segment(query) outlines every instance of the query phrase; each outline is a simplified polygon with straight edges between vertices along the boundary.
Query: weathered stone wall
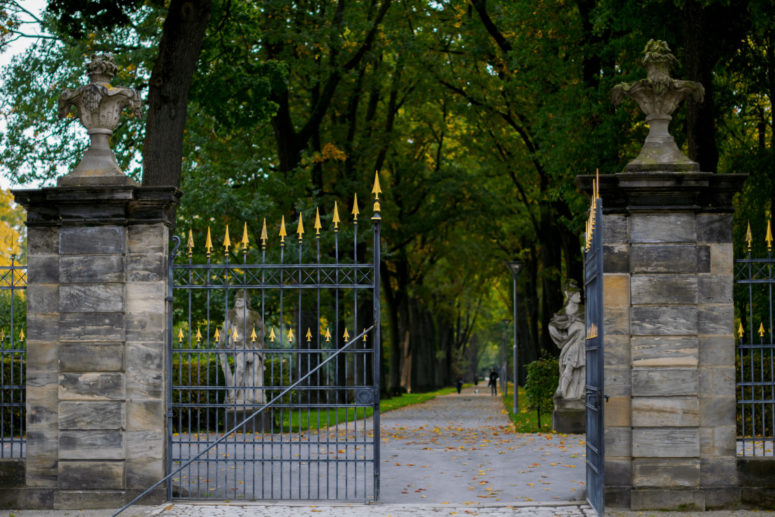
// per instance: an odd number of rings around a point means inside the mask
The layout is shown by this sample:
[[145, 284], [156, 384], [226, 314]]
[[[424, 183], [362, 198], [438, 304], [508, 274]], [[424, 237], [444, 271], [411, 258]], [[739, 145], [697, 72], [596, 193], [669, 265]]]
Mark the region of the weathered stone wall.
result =
[[57, 188], [15, 192], [16, 198], [28, 209], [28, 271], [27, 434], [26, 487], [13, 493], [17, 506], [31, 508], [94, 508], [112, 506], [129, 499], [164, 476], [166, 468], [166, 403], [167, 263], [170, 215], [180, 193], [175, 189], [148, 189], [118, 186]]

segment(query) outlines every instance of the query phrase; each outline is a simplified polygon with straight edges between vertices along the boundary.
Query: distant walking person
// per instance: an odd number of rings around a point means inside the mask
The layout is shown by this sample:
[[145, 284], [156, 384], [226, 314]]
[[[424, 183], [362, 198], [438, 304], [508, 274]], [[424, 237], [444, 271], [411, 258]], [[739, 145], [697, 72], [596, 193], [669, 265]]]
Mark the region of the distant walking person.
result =
[[463, 386], [463, 380], [458, 378], [456, 382], [456, 385], [457, 393], [460, 394]]
[[488, 386], [489, 384], [491, 391], [491, 395], [493, 396], [497, 395], [497, 383], [499, 376], [495, 368], [490, 370]]

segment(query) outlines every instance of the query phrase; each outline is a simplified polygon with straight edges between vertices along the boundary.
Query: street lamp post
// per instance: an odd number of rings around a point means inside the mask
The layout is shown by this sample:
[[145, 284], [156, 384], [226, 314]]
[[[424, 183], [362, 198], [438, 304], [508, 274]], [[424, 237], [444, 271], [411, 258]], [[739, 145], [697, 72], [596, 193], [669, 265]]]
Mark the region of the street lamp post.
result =
[[518, 327], [517, 310], [517, 304], [518, 300], [517, 293], [517, 276], [522, 266], [522, 263], [518, 261], [513, 261], [508, 264], [512, 273], [513, 307], [513, 372], [514, 384], [513, 407], [513, 411], [516, 415], [519, 409], [518, 394], [518, 356], [517, 352], [518, 340], [517, 325]]

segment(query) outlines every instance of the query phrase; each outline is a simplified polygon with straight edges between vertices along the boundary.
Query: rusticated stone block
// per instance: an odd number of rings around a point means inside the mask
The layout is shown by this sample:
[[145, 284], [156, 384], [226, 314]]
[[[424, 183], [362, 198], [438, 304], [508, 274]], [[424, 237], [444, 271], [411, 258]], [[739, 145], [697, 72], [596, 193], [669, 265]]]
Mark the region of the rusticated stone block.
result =
[[629, 336], [621, 334], [605, 334], [604, 359], [604, 363], [606, 367], [611, 366], [618, 366], [630, 364], [630, 340]]
[[58, 228], [52, 227], [41, 227], [31, 226], [27, 228], [28, 257], [38, 256], [47, 254], [58, 255], [59, 245], [59, 232]]
[[697, 273], [711, 273], [711, 254], [710, 249], [708, 245], [702, 245], [697, 247]]
[[617, 458], [605, 456], [604, 463], [606, 486], [629, 486], [631, 483], [631, 462], [630, 458]]
[[[59, 315], [55, 313], [53, 314], [36, 314], [28, 311], [27, 318], [27, 334], [28, 342], [54, 342], [58, 340], [59, 334]], [[28, 356], [28, 361], [31, 359]]]
[[670, 243], [695, 242], [697, 238], [695, 214], [690, 213], [671, 213], [667, 214], [633, 214], [630, 218], [630, 239], [632, 243]]
[[627, 308], [630, 304], [630, 288], [629, 283], [630, 275], [626, 274], [604, 274], [604, 307], [607, 309], [615, 307], [620, 308]]
[[55, 406], [43, 405], [32, 403], [28, 403], [27, 408], [26, 421], [28, 425], [38, 430], [48, 429], [52, 429], [56, 428], [57, 422], [57, 414]]
[[621, 427], [630, 426], [631, 416], [631, 399], [627, 396], [615, 396], [609, 398], [605, 403], [604, 413], [605, 427]]
[[698, 276], [698, 302], [704, 304], [732, 304], [733, 280], [731, 275], [702, 274]]
[[737, 475], [737, 460], [735, 456], [730, 456], [723, 458], [702, 458], [701, 463], [701, 483], [703, 487], [729, 487], [736, 486], [738, 482]]
[[59, 375], [59, 396], [60, 400], [91, 400], [122, 399], [124, 395], [124, 374], [120, 373], [64, 373]]
[[701, 425], [705, 427], [710, 427], [734, 424], [735, 420], [737, 404], [735, 397], [721, 398], [723, 397], [702, 397], [700, 402], [701, 418]]
[[129, 431], [125, 432], [127, 458], [144, 459], [152, 460], [157, 459], [159, 460], [165, 457], [166, 439], [164, 424], [158, 426], [158, 430], [144, 431]]
[[732, 244], [728, 243], [729, 244], [713, 244], [709, 245], [710, 253], [710, 272], [719, 275], [733, 275], [734, 261], [734, 252]]
[[152, 485], [164, 477], [165, 473], [164, 465], [161, 459], [147, 459], [129, 458], [126, 463], [126, 481], [128, 489], [145, 489]]
[[59, 429], [70, 429], [89, 430], [100, 429], [105, 430], [114, 429], [120, 429], [124, 428], [122, 402], [63, 401], [59, 403], [58, 416]]
[[720, 214], [714, 213], [699, 213], [697, 216], [697, 237], [699, 242], [716, 243], [728, 243], [732, 242], [732, 214], [724, 213]]
[[28, 312], [37, 314], [46, 313], [54, 313], [58, 311], [59, 297], [59, 286], [56, 284], [33, 284], [27, 286], [27, 308]]
[[632, 368], [632, 396], [642, 397], [685, 396], [697, 395], [699, 387], [699, 377], [697, 369], [689, 368]]
[[723, 367], [703, 368], [700, 375], [700, 392], [703, 396], [708, 397], [735, 398], [735, 369], [731, 366]]
[[126, 319], [126, 340], [129, 342], [159, 342], [165, 340], [164, 330], [166, 327], [166, 313], [148, 313], [140, 315], [132, 314], [127, 314]]
[[86, 283], [109, 282], [122, 282], [125, 280], [124, 269], [124, 257], [120, 255], [88, 255], [84, 256], [63, 256], [59, 262], [59, 278], [62, 283]]
[[700, 306], [698, 313], [698, 333], [708, 335], [732, 335], [734, 327], [734, 308], [732, 304], [726, 304], [722, 305], [706, 305]]
[[65, 341], [85, 341], [92, 340], [101, 342], [112, 341], [122, 341], [124, 337], [124, 315], [119, 313], [62, 313], [59, 319], [60, 338]]
[[604, 215], [603, 220], [603, 244], [628, 243], [628, 218], [623, 215]]
[[75, 285], [62, 285], [59, 289], [59, 311], [63, 313], [91, 313], [95, 312], [100, 313], [119, 312], [124, 310], [124, 284], [77, 284]]
[[630, 457], [632, 444], [631, 435], [631, 429], [628, 427], [616, 427], [605, 425], [605, 453], [606, 457]]
[[700, 403], [696, 396], [689, 397], [632, 397], [632, 426], [637, 427], [686, 427], [699, 425], [700, 417]]
[[633, 457], [646, 458], [672, 458], [699, 457], [700, 450], [699, 429], [695, 428], [639, 428], [633, 428], [632, 441]]
[[[74, 509], [85, 510], [103, 509], [107, 507], [112, 508], [116, 508], [128, 502], [136, 494], [132, 493], [130, 494], [123, 490], [57, 490], [54, 495], [53, 508], [60, 510]], [[164, 501], [155, 500], [150, 497], [148, 499], [144, 498], [142, 504], [159, 504]]]
[[163, 427], [165, 420], [164, 403], [160, 399], [155, 400], [127, 400], [127, 424], [126, 429], [130, 431], [138, 431], [157, 430]]
[[696, 335], [698, 327], [697, 308], [693, 306], [632, 306], [631, 311], [631, 331], [633, 335]]
[[732, 424], [720, 425], [713, 428], [713, 447], [711, 456], [722, 457], [732, 457], [736, 455], [736, 443], [737, 433], [736, 424], [732, 422]]
[[673, 275], [653, 274], [647, 275], [640, 274], [631, 276], [632, 305], [647, 304], [657, 304], [661, 305], [678, 304], [696, 304], [698, 291], [696, 275]]
[[668, 487], [685, 488], [700, 487], [700, 459], [673, 459], [665, 458], [661, 459], [641, 458], [633, 460], [632, 470], [633, 486], [640, 487]]
[[134, 282], [126, 284], [126, 306], [127, 312], [136, 315], [140, 315], [154, 313], [165, 313], [165, 302], [167, 287], [164, 282], [158, 282]]
[[631, 510], [675, 510], [688, 511], [692, 510], [701, 511], [705, 511], [705, 499], [704, 492], [700, 489], [694, 489], [690, 488], [682, 489], [677, 488], [673, 489], [669, 488], [634, 488], [631, 492]]
[[604, 265], [603, 269], [606, 274], [613, 273], [629, 273], [630, 269], [630, 250], [629, 245], [621, 244], [614, 244], [610, 245], [604, 244], [603, 249], [603, 259]]
[[626, 366], [624, 367], [606, 367], [604, 370], [604, 377], [605, 393], [612, 397], [621, 396], [630, 396], [632, 391], [631, 386], [631, 369]]
[[630, 265], [632, 273], [696, 273], [698, 269], [698, 247], [694, 245], [633, 245], [630, 250]]
[[128, 232], [128, 247], [129, 253], [160, 253], [166, 256], [168, 252], [169, 230], [164, 224], [151, 224], [147, 225], [137, 224], [129, 227]]
[[125, 456], [121, 430], [59, 430], [59, 459], [97, 460], [104, 459], [121, 459]]
[[144, 370], [137, 368], [128, 368], [126, 375], [127, 376], [126, 387], [127, 396], [131, 398], [161, 398], [165, 388], [164, 383], [164, 372], [160, 369], [148, 369]]
[[127, 278], [129, 282], [164, 282], [167, 275], [167, 261], [166, 256], [160, 253], [154, 254], [144, 253], [146, 254], [132, 254], [127, 256]]
[[626, 308], [607, 308], [604, 312], [603, 316], [604, 320], [604, 326], [605, 336], [616, 335], [629, 335], [630, 331], [630, 310]]
[[124, 482], [123, 473], [124, 461], [80, 461], [60, 460], [58, 464], [58, 473], [59, 487], [65, 489], [88, 489], [99, 490], [123, 488]]
[[59, 356], [60, 364], [60, 371], [67, 372], [91, 372], [122, 371], [124, 367], [124, 346], [118, 343], [106, 344], [72, 343], [62, 342], [60, 348]]
[[35, 369], [28, 369], [26, 373], [26, 383], [28, 387], [43, 387], [56, 386], [58, 381], [56, 372], [48, 369], [41, 370]]
[[[27, 345], [27, 352], [26, 365], [28, 377], [32, 374], [43, 374], [56, 371], [58, 358], [57, 351], [57, 343], [49, 341], [41, 341], [37, 340], [28, 340]], [[27, 379], [28, 384], [37, 385], [37, 381], [31, 381]], [[54, 378], [52, 382], [56, 382]]]
[[58, 271], [59, 257], [56, 255], [50, 255], [35, 255], [29, 256], [27, 260], [28, 272], [28, 285], [35, 284], [53, 284], [59, 282]]
[[678, 337], [668, 336], [634, 336], [632, 340], [632, 366], [637, 367], [658, 367], [673, 366], [696, 367], [698, 363], [699, 349], [699, 340], [694, 337], [682, 336]]
[[61, 228], [59, 236], [59, 250], [62, 255], [120, 254], [126, 253], [126, 229], [118, 226], [97, 226], [87, 227], [75, 226]]

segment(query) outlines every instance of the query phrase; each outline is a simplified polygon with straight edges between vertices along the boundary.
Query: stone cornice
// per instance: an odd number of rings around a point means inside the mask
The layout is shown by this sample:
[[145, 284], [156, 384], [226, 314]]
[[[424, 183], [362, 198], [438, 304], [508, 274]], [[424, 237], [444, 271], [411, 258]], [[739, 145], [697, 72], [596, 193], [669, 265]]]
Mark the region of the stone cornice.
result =
[[15, 200], [28, 211], [27, 226], [31, 227], [40, 226], [123, 225], [164, 223], [169, 227], [174, 226], [174, 211], [183, 192], [174, 187], [104, 186], [79, 186], [77, 187], [53, 187], [30, 190], [12, 190]]
[[[636, 212], [689, 211], [700, 212], [734, 212], [732, 202], [734, 194], [740, 191], [748, 175], [744, 174], [731, 174], [671, 172], [625, 172], [614, 174], [600, 175], [600, 196], [603, 200], [604, 213], [617, 214]], [[578, 175], [575, 180], [580, 192], [591, 195], [595, 175]]]

